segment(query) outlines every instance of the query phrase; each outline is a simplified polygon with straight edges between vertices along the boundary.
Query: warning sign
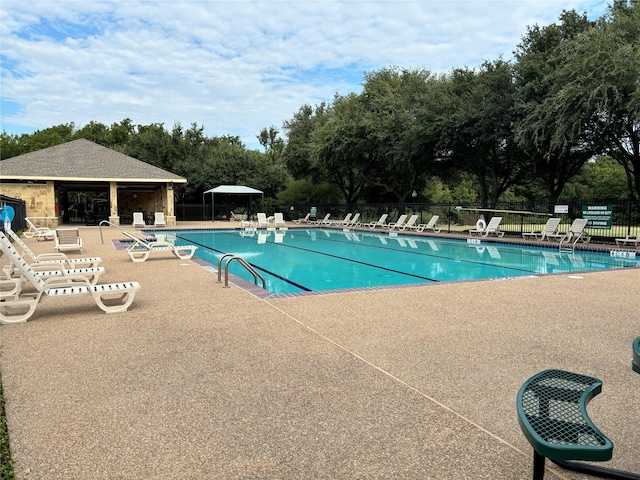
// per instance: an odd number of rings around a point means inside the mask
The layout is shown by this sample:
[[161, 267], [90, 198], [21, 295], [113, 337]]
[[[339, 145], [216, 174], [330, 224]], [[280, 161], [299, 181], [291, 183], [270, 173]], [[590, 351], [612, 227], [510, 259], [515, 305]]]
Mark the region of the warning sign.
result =
[[611, 229], [612, 221], [612, 212], [613, 208], [612, 205], [605, 205], [593, 206], [583, 205], [582, 210], [582, 218], [589, 220], [588, 227], [595, 229]]

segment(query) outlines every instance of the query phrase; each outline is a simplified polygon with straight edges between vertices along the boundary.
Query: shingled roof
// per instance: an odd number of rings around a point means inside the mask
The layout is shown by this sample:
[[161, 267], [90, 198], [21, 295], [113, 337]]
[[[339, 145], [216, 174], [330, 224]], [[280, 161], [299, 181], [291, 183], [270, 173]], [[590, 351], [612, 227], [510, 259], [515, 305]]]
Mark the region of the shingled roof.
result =
[[38, 180], [81, 181], [152, 182], [156, 183], [161, 182], [188, 183], [186, 179], [177, 175], [100, 145], [85, 139], [80, 139], [10, 158], [0, 162], [0, 179], [7, 180]]

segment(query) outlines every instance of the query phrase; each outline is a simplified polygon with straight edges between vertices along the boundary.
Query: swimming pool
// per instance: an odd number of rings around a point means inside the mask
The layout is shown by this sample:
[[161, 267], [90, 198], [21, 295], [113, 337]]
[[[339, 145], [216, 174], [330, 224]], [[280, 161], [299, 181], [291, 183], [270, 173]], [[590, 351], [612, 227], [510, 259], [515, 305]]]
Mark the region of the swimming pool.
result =
[[[640, 259], [614, 257], [606, 253], [587, 251], [560, 251], [556, 248], [549, 248], [488, 242], [480, 242], [476, 237], [471, 244], [465, 239], [450, 239], [378, 232], [347, 231], [320, 228], [316, 229], [262, 230], [209, 230], [175, 231], [179, 244], [195, 244], [199, 246], [196, 257], [217, 267], [218, 260], [224, 253], [232, 253], [245, 259], [265, 278], [267, 291], [275, 294], [420, 284], [467, 280], [490, 279], [567, 272], [574, 272], [629, 267], [640, 267]], [[253, 283], [253, 277], [236, 262], [231, 262], [229, 272]]]

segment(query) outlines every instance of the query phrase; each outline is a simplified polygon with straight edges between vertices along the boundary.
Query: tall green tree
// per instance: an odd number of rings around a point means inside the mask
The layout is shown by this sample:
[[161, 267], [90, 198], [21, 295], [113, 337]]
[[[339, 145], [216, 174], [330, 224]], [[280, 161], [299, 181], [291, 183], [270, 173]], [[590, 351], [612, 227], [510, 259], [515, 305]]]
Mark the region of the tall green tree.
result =
[[283, 160], [284, 140], [279, 136], [279, 132], [276, 127], [272, 126], [271, 127], [262, 129], [257, 137], [259, 142], [265, 150], [265, 154], [271, 163], [278, 165], [283, 165]]
[[601, 151], [619, 162], [625, 170], [630, 195], [640, 206], [640, 3], [636, 0], [615, 0], [608, 13], [580, 35], [573, 38], [567, 48], [569, 59], [557, 70], [562, 87], [552, 98], [555, 105], [557, 130], [554, 139], [559, 144], [564, 137], [576, 135], [576, 131], [580, 128], [597, 140]]
[[69, 123], [46, 128], [42, 130], [38, 130], [31, 134], [10, 135], [3, 131], [0, 137], [0, 158], [4, 159], [58, 145], [64, 142], [74, 140], [75, 124]]
[[328, 121], [314, 131], [312, 137], [312, 161], [314, 168], [324, 182], [337, 186], [342, 193], [348, 206], [355, 204], [367, 183], [364, 173], [369, 158], [372, 153], [370, 138], [363, 120], [363, 113], [362, 104], [358, 95], [351, 94], [347, 96], [336, 95], [332, 105], [328, 112]]
[[557, 201], [567, 183], [598, 150], [588, 118], [583, 115], [583, 111], [575, 106], [564, 110], [567, 115], [564, 119], [560, 115], [563, 109], [557, 102], [563, 95], [568, 80], [560, 73], [563, 66], [576, 60], [571, 44], [592, 26], [585, 13], [581, 15], [573, 11], [564, 11], [560, 16], [560, 23], [541, 27], [536, 25], [529, 28], [515, 52], [516, 60], [515, 69], [517, 81], [516, 102], [519, 118], [516, 131], [518, 140], [526, 156], [532, 161], [534, 177], [544, 180], [549, 200]]
[[531, 172], [531, 164], [524, 155], [515, 138], [515, 130], [516, 116], [514, 106], [515, 85], [512, 64], [501, 59], [493, 62], [485, 62], [478, 71], [467, 69], [455, 69], [451, 75], [450, 84], [453, 106], [447, 135], [450, 154], [459, 168], [474, 175], [477, 179], [481, 203], [493, 207], [504, 193], [511, 187], [527, 181]]
[[327, 104], [323, 102], [315, 107], [305, 104], [294, 114], [292, 118], [283, 122], [283, 127], [287, 140], [282, 154], [284, 163], [287, 170], [296, 180], [309, 179], [316, 181], [322, 181], [323, 175], [315, 163], [315, 153], [313, 145], [313, 135], [327, 120], [329, 116]]
[[366, 74], [363, 92], [360, 97], [364, 107], [364, 130], [368, 136], [369, 148], [362, 170], [370, 186], [376, 187], [382, 195], [391, 195], [394, 200], [403, 203], [411, 198], [414, 191], [419, 192], [424, 189], [428, 177], [433, 171], [438, 158], [438, 146], [440, 134], [437, 130], [437, 120], [442, 114], [442, 92], [440, 88], [441, 79], [425, 69], [408, 69], [386, 68], [379, 71]]

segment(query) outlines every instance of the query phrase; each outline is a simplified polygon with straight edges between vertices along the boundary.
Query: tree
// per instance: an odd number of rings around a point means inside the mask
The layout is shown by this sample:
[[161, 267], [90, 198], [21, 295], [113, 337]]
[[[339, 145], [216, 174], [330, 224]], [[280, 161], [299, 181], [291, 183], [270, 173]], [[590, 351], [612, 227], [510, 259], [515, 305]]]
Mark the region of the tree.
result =
[[263, 128], [257, 138], [265, 150], [265, 154], [273, 165], [283, 165], [283, 160], [282, 156], [284, 148], [284, 141], [279, 136], [279, 131], [273, 126], [267, 128]]
[[564, 11], [560, 17], [561, 23], [542, 27], [530, 27], [515, 53], [517, 61], [515, 68], [517, 79], [516, 104], [519, 118], [516, 131], [518, 140], [525, 154], [532, 162], [534, 175], [544, 181], [549, 199], [554, 202], [558, 200], [567, 182], [580, 171], [585, 162], [589, 160], [598, 149], [594, 145], [593, 133], [581, 109], [570, 108], [571, 114], [564, 119], [560, 117], [561, 107], [557, 104], [568, 81], [560, 74], [562, 66], [575, 60], [569, 45], [592, 25], [585, 14], [579, 15], [574, 11]]
[[31, 134], [13, 135], [8, 135], [4, 130], [0, 138], [1, 142], [0, 159], [4, 159], [58, 145], [64, 142], [73, 140], [74, 130], [74, 123], [63, 124], [37, 131]]
[[336, 95], [332, 107], [328, 111], [328, 120], [312, 133], [312, 163], [314, 171], [323, 181], [337, 186], [342, 193], [348, 206], [355, 204], [367, 183], [364, 173], [368, 157], [371, 153], [371, 144], [362, 121], [363, 111], [359, 96], [351, 94], [345, 97]]
[[323, 102], [315, 107], [308, 105], [303, 105], [293, 116], [290, 120], [286, 120], [283, 124], [287, 139], [283, 152], [283, 158], [284, 164], [289, 173], [297, 180], [305, 179], [318, 180], [322, 178], [321, 172], [317, 170], [314, 160], [314, 153], [312, 143], [312, 134], [328, 120], [327, 104]]
[[86, 139], [104, 146], [110, 148], [112, 145], [111, 131], [107, 126], [99, 122], [90, 121], [89, 123], [74, 133], [74, 139]]
[[574, 135], [578, 127], [584, 124], [589, 126], [585, 128], [598, 142], [599, 150], [615, 159], [625, 170], [631, 198], [640, 206], [640, 48], [640, 3], [636, 0], [616, 0], [607, 14], [579, 36], [574, 37], [568, 48], [569, 60], [557, 70], [562, 87], [551, 99], [556, 105], [557, 130], [554, 139], [557, 144], [561, 138]]
[[484, 62], [480, 70], [458, 69], [452, 73], [450, 81], [454, 105], [447, 136], [450, 154], [459, 168], [474, 175], [477, 179], [481, 203], [493, 207], [504, 193], [511, 187], [527, 181], [531, 172], [531, 165], [516, 141], [514, 132], [516, 120], [514, 105], [515, 84], [512, 65], [502, 60], [491, 62]]
[[362, 153], [360, 161], [362, 165], [361, 169], [370, 186], [376, 186], [382, 195], [392, 194], [401, 204], [411, 197], [413, 191], [419, 192], [425, 187], [427, 179], [438, 159], [437, 151], [438, 135], [433, 133], [434, 118], [441, 114], [440, 101], [439, 78], [432, 75], [428, 70], [420, 69], [413, 70], [389, 68], [366, 74], [363, 92], [360, 97], [364, 110], [359, 133], [363, 138], [360, 149]]

